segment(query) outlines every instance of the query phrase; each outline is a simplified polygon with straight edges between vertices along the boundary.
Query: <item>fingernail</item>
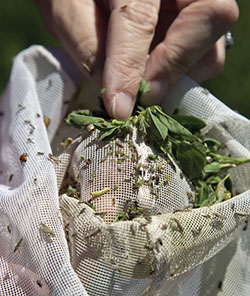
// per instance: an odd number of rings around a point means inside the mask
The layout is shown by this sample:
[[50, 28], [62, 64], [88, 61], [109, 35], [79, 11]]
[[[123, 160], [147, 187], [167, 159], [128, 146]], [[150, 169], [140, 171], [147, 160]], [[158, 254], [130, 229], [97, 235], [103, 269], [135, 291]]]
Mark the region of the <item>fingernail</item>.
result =
[[113, 108], [112, 112], [114, 117], [117, 119], [122, 120], [126, 120], [131, 114], [134, 106], [134, 102], [132, 98], [127, 94], [123, 92], [120, 92], [115, 95], [113, 103]]
[[154, 81], [149, 81], [150, 87], [150, 92], [143, 95], [142, 99], [142, 103], [146, 105], [160, 104], [164, 98], [168, 90], [169, 89], [168, 84], [165, 80], [152, 80]]

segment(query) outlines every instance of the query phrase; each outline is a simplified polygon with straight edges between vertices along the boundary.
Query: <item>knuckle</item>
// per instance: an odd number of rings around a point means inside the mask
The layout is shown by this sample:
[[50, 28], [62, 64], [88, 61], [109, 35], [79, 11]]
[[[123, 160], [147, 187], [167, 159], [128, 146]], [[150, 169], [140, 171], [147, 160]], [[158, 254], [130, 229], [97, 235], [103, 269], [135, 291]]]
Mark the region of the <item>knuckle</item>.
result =
[[154, 31], [158, 21], [158, 14], [159, 6], [158, 1], [140, 0], [142, 1], [130, 1], [130, 2], [126, 10], [124, 10], [123, 15], [130, 23], [132, 27], [137, 29], [146, 33], [153, 34]]
[[191, 68], [194, 63], [194, 62], [191, 55], [187, 53], [185, 48], [182, 48], [180, 44], [176, 44], [176, 45], [172, 47], [170, 46], [168, 47], [168, 51], [166, 52], [166, 56], [165, 58], [168, 64], [169, 80], [170, 85], [176, 81], [171, 81], [171, 74], [174, 78], [176, 74], [177, 75], [180, 75], [186, 73]]
[[234, 25], [234, 23], [238, 20], [239, 14], [239, 9], [237, 4], [235, 0], [214, 0], [209, 3], [209, 7], [212, 15], [215, 20], [215, 21], [219, 21], [219, 22], [224, 24], [226, 27], [230, 27]]

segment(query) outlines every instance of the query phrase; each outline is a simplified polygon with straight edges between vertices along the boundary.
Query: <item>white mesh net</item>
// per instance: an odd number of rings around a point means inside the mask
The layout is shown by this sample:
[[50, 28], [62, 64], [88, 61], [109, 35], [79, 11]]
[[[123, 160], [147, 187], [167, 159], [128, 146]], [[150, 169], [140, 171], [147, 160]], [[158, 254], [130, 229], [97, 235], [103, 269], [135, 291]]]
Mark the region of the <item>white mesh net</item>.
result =
[[[96, 131], [87, 134], [66, 125], [63, 120], [68, 109], [80, 107], [79, 100], [75, 100], [72, 107], [68, 104], [78, 87], [77, 71], [63, 52], [34, 46], [19, 54], [14, 61], [12, 73], [0, 106], [0, 254], [0, 295], [195, 295], [249, 295], [250, 286], [249, 273], [249, 258], [250, 235], [247, 223], [250, 212], [250, 183], [249, 179], [250, 165], [246, 164], [231, 170], [235, 197], [222, 203], [198, 209], [190, 209], [193, 193], [189, 183], [171, 159], [159, 159], [155, 162], [148, 161], [148, 154], [155, 153], [149, 145], [145, 144], [135, 132], [123, 141], [100, 142]], [[176, 105], [181, 105], [181, 112], [201, 117], [209, 124], [203, 132], [223, 143], [222, 154], [237, 157], [250, 158], [250, 125], [248, 120], [228, 108], [208, 92], [186, 77], [170, 93], [165, 108], [169, 113]], [[114, 222], [115, 217], [125, 208], [138, 206], [148, 213], [142, 218], [136, 216], [132, 221]], [[108, 192], [92, 199], [95, 211], [87, 204], [93, 192], [99, 191], [108, 187]], [[60, 144], [67, 136], [76, 139], [64, 150], [59, 150]], [[67, 195], [64, 188], [70, 184], [77, 187], [80, 194]], [[148, 182], [152, 182], [152, 189], [145, 185], [136, 187], [138, 175]], [[166, 175], [168, 179], [168, 186], [161, 186]], [[23, 162], [19, 159], [22, 154], [26, 155], [27, 161]], [[58, 156], [59, 160], [50, 158], [50, 152]], [[47, 129], [44, 123], [44, 117], [47, 122]]]

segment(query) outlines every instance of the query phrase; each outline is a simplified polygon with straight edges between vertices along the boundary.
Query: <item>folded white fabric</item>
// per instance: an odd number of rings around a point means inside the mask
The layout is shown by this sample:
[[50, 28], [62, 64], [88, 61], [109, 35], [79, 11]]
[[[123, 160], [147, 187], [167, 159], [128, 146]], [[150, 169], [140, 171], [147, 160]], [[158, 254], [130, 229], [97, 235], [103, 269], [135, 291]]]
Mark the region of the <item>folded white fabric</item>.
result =
[[[64, 125], [64, 117], [69, 107], [69, 103], [79, 86], [79, 72], [62, 51], [34, 46], [19, 54], [15, 59], [9, 81], [3, 96], [0, 107], [0, 277], [1, 295], [14, 295], [19, 288], [21, 295], [48, 295], [48, 286], [52, 295], [198, 295], [248, 296], [250, 291], [249, 267], [250, 235], [247, 223], [250, 212], [250, 195], [249, 164], [243, 165], [231, 171], [235, 197], [225, 202], [212, 206], [185, 212], [171, 213], [167, 211], [159, 216], [153, 216], [147, 227], [147, 236], [140, 226], [144, 221], [108, 223], [93, 214], [91, 209], [76, 199], [58, 193], [66, 176], [75, 177], [80, 174], [81, 195], [85, 194], [84, 184], [90, 182], [82, 172], [79, 162], [80, 155], [85, 152], [91, 158], [96, 151], [88, 147], [80, 136], [65, 151], [57, 151], [58, 145], [64, 138], [76, 136], [80, 132]], [[232, 111], [207, 91], [186, 77], [167, 95], [165, 108], [170, 112], [177, 103], [181, 108], [181, 112], [204, 118], [208, 125], [203, 132], [221, 141], [224, 147], [222, 151], [235, 157], [250, 158], [250, 121]], [[161, 235], [161, 248], [155, 251], [146, 252], [144, 246], [150, 237], [151, 242], [156, 243], [154, 234]], [[10, 268], [18, 280], [9, 280]], [[171, 225], [175, 221], [175, 232], [172, 227], [162, 228], [163, 224]], [[131, 232], [131, 222], [139, 233]], [[142, 267], [138, 267], [138, 257], [143, 261]], [[152, 261], [157, 270], [152, 272]], [[74, 109], [82, 103], [76, 102]], [[101, 229], [94, 233], [97, 226]], [[100, 171], [100, 180], [104, 178]], [[26, 276], [20, 274], [22, 269]], [[50, 156], [57, 155], [59, 159]]]

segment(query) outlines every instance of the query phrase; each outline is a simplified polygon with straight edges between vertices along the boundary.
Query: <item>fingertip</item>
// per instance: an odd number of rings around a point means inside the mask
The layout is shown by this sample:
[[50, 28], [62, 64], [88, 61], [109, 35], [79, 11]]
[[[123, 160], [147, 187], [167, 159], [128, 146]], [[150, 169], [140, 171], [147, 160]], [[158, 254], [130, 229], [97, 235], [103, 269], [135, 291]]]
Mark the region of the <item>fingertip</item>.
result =
[[127, 120], [130, 116], [133, 110], [134, 105], [134, 101], [130, 95], [124, 92], [119, 92], [113, 97], [113, 101], [111, 109], [111, 113], [113, 117], [119, 120]]

